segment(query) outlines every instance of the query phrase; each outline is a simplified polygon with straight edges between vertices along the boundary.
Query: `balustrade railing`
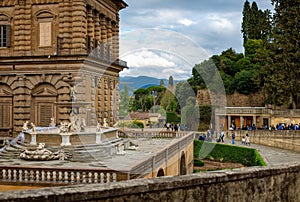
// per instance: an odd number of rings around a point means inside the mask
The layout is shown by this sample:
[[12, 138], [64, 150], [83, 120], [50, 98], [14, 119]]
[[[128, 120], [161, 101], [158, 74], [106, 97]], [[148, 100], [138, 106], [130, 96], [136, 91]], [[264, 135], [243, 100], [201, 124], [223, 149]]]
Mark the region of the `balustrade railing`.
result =
[[183, 131], [176, 132], [170, 131], [118, 131], [118, 136], [121, 137], [138, 138], [180, 138], [185, 136], [190, 133], [189, 132]]
[[[131, 169], [130, 174], [130, 179], [132, 179], [142, 177], [146, 174], [149, 174], [150, 169], [155, 169], [159, 166], [164, 162], [171, 159], [173, 156], [178, 154], [183, 148], [187, 146], [192, 142], [194, 141], [194, 133], [192, 132], [188, 132], [190, 133], [185, 132], [184, 135], [181, 140], [162, 150], [154, 156], [151, 157], [146, 160], [142, 163], [140, 163]], [[150, 132], [146, 132], [143, 134], [147, 134]], [[148, 135], [148, 137], [152, 137], [154, 136]]]
[[230, 115], [235, 114], [247, 114], [245, 115], [252, 114], [256, 114], [258, 115], [263, 114], [267, 114], [279, 116], [300, 116], [300, 109], [286, 110], [270, 109], [263, 107], [225, 107], [225, 109], [219, 108], [217, 108], [215, 112], [218, 116], [219, 113], [221, 115], [226, 114]]
[[103, 183], [116, 182], [121, 180], [125, 180], [125, 174], [110, 170], [103, 170], [71, 169], [73, 168], [67, 169], [61, 169], [57, 168], [53, 169], [49, 168], [43, 168], [35, 167], [37, 168], [27, 167], [1, 166], [0, 166], [0, 182], [5, 183], [22, 183], [29, 184], [27, 183], [42, 184], [78, 184], [99, 183]]

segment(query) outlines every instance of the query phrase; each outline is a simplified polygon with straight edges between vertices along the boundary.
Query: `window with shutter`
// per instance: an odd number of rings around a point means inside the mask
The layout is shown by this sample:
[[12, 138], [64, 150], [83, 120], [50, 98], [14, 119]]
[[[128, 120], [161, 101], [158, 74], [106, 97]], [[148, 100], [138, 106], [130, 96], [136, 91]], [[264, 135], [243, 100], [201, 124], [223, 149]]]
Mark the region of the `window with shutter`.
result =
[[10, 108], [9, 103], [0, 103], [0, 128], [9, 128], [10, 126]]
[[40, 103], [39, 106], [39, 114], [38, 114], [39, 116], [38, 121], [39, 121], [38, 125], [44, 127], [45, 127], [49, 126], [50, 120], [53, 116], [53, 104]]
[[10, 25], [0, 25], [0, 47], [10, 47], [10, 40], [11, 30]]

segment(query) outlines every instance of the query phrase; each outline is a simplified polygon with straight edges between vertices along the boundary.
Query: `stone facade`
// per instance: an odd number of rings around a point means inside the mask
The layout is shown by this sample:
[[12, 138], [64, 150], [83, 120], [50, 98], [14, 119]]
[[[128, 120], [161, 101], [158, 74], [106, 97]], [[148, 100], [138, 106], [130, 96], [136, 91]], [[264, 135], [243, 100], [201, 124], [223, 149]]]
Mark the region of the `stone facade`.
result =
[[48, 126], [51, 117], [55, 117], [55, 122], [59, 123], [70, 119], [70, 114], [75, 114], [85, 119], [88, 125], [97, 125], [97, 122], [103, 123], [105, 117], [111, 126], [117, 121], [118, 113], [118, 95], [119, 73], [126, 66], [126, 62], [119, 60], [119, 11], [127, 6], [122, 0], [102, 0], [98, 1], [92, 0], [2, 0], [0, 4], [0, 115], [0, 134], [5, 135], [12, 135], [20, 132], [25, 121], [30, 121], [39, 126]]

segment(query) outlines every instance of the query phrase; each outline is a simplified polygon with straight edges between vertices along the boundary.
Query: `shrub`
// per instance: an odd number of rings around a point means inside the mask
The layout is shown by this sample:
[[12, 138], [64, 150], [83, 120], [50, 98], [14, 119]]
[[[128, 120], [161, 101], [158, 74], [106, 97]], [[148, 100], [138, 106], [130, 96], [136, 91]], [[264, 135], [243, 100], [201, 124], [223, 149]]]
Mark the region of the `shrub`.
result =
[[194, 158], [199, 158], [201, 154], [200, 153], [201, 148], [205, 143], [205, 147], [210, 148], [214, 147], [213, 148], [211, 152], [210, 151], [209, 156], [205, 156], [204, 158], [208, 158], [209, 157], [219, 161], [226, 162], [240, 163], [245, 166], [265, 166], [266, 164], [263, 159], [257, 151], [256, 149], [243, 147], [229, 145], [206, 142], [198, 140], [194, 140]]
[[200, 167], [204, 166], [204, 162], [198, 159], [194, 159], [194, 166]]

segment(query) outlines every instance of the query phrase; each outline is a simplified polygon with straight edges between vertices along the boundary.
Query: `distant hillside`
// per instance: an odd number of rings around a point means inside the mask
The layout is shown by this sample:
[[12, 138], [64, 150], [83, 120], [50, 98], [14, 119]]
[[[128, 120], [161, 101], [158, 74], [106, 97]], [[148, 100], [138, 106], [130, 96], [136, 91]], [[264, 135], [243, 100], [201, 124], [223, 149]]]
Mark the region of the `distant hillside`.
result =
[[[143, 88], [147, 88], [151, 86], [159, 86], [160, 84], [160, 79], [152, 77], [143, 76], [140, 76], [136, 77], [120, 77], [120, 92], [123, 88], [124, 84], [128, 85], [130, 89], [133, 93], [136, 89]], [[168, 84], [168, 79], [163, 79], [164, 81], [165, 86], [169, 85]], [[174, 84], [175, 84], [181, 81], [178, 81], [174, 80]]]

